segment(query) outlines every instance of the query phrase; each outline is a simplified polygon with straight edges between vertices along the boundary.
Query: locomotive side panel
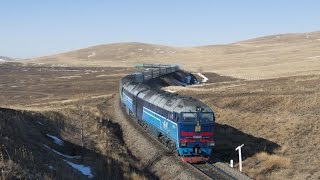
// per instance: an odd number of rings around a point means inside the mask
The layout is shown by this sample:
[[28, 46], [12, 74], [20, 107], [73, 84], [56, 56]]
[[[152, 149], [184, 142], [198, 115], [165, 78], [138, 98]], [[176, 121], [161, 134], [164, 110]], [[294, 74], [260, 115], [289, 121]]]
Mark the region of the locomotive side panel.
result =
[[151, 108], [143, 107], [143, 118], [141, 118], [149, 124], [155, 127], [158, 131], [162, 133], [168, 137], [174, 142], [177, 144], [178, 140], [178, 127], [177, 123], [174, 122], [157, 113], [150, 109], [153, 109]]

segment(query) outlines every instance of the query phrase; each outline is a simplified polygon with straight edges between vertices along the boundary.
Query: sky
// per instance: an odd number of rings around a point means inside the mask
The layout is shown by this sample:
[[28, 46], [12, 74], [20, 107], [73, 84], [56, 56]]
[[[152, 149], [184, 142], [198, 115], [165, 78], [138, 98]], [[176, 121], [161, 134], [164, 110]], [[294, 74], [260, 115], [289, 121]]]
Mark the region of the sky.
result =
[[0, 55], [18, 58], [29, 58], [59, 53], [101, 44], [121, 42], [140, 42], [184, 47], [230, 43], [260, 36], [285, 33], [320, 31], [320, 0], [219, 0], [101, 0], [1, 0], [0, 5]]

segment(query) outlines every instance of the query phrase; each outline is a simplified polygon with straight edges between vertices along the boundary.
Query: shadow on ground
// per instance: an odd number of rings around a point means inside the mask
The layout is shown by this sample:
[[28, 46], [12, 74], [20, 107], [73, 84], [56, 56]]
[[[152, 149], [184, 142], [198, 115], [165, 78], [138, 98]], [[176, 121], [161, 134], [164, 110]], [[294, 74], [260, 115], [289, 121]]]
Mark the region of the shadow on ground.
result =
[[213, 159], [218, 161], [229, 162], [232, 158], [236, 162], [238, 162], [238, 153], [235, 148], [244, 143], [242, 150], [242, 156], [243, 160], [252, 156], [260, 152], [267, 152], [272, 154], [274, 150], [280, 147], [280, 145], [266, 139], [255, 137], [251, 135], [245, 133], [239, 130], [228, 125], [216, 123], [215, 126], [215, 139], [216, 145], [214, 150], [214, 154], [212, 155]]

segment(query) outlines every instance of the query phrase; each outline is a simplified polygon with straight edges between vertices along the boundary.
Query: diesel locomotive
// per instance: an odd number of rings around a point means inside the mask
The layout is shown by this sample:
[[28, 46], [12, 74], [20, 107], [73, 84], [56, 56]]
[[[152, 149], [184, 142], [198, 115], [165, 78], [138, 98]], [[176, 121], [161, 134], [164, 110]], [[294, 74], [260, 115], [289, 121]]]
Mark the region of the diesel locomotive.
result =
[[119, 88], [120, 100], [121, 103], [126, 110], [133, 118], [139, 124], [146, 129], [170, 150], [180, 156], [183, 161], [191, 163], [203, 162], [208, 161], [213, 152], [214, 142], [214, 122], [215, 120], [214, 113], [210, 107], [196, 99], [167, 92], [154, 87], [149, 82], [157, 78], [159, 78], [176, 73], [173, 77], [180, 77], [174, 80], [177, 81], [181, 81], [182, 84], [192, 83], [190, 80], [194, 81], [194, 77], [186, 76], [188, 77], [181, 77], [181, 72], [178, 66], [167, 66], [129, 75], [121, 79]]

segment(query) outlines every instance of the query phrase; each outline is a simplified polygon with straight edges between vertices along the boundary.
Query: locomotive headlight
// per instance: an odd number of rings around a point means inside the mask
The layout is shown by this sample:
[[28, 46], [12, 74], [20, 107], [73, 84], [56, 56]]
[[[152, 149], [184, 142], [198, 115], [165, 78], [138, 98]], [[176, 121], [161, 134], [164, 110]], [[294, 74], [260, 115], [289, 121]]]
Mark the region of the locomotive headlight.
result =
[[186, 142], [182, 142], [181, 144], [180, 142], [180, 147], [185, 147], [186, 146]]
[[215, 143], [213, 142], [208, 142], [208, 144], [206, 145], [211, 146], [215, 146]]

